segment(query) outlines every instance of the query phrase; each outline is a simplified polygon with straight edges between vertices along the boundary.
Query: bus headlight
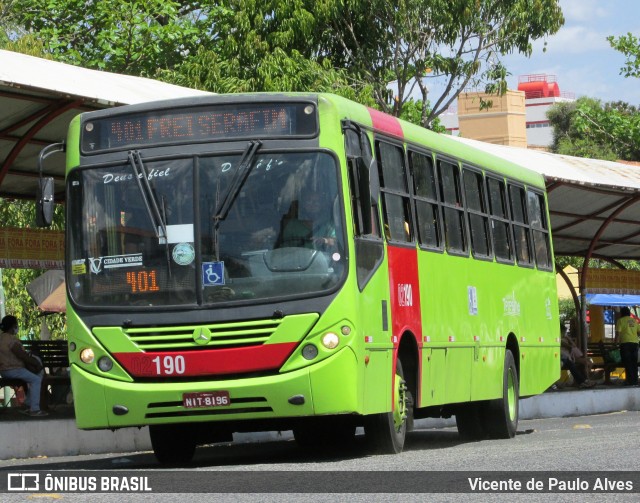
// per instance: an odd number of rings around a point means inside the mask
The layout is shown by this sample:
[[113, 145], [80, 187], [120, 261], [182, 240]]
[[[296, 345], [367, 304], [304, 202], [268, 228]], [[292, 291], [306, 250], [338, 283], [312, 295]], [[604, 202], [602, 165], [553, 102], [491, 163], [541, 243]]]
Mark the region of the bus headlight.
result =
[[105, 372], [106, 372], [110, 371], [113, 367], [113, 362], [110, 358], [106, 356], [102, 356], [98, 361], [98, 365], [99, 369]]
[[302, 351], [302, 355], [305, 359], [310, 360], [312, 360], [318, 356], [318, 349], [312, 344], [308, 344], [303, 347]]
[[89, 364], [93, 362], [95, 357], [93, 350], [90, 348], [84, 348], [80, 353], [80, 357], [81, 361], [87, 364]]
[[328, 332], [330, 333], [326, 333], [322, 338], [321, 341], [324, 347], [328, 349], [335, 349], [339, 344], [339, 339], [338, 335], [332, 332]]

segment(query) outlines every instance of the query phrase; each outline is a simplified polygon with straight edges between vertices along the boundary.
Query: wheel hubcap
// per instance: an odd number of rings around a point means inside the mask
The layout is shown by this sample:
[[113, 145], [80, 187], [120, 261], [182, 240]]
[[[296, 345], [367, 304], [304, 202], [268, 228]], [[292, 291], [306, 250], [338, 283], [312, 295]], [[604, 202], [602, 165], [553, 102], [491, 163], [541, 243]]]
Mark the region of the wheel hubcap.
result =
[[507, 395], [508, 409], [510, 420], [514, 422], [516, 415], [516, 395], [514, 375], [513, 369], [509, 368], [508, 372], [507, 383]]
[[395, 395], [397, 398], [397, 402], [393, 413], [395, 432], [399, 432], [403, 425], [407, 417], [406, 389], [407, 391], [406, 383], [400, 375], [396, 374], [395, 379]]

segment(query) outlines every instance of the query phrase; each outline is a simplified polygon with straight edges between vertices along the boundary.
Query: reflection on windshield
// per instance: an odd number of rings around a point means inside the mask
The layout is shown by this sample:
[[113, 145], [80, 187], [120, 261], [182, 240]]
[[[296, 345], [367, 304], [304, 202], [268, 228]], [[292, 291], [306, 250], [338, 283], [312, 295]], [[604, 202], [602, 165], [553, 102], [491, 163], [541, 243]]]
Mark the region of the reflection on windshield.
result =
[[[246, 299], [258, 299], [322, 291], [335, 286], [343, 273], [345, 257], [336, 167], [332, 157], [326, 154], [310, 153], [258, 155], [253, 169], [225, 220], [221, 222], [218, 234], [219, 257], [217, 256], [213, 221], [202, 218], [201, 237], [203, 270], [223, 267], [223, 273], [218, 280], [203, 275], [204, 303], [215, 302], [221, 298]], [[212, 215], [218, 186], [225, 186], [231, 176], [237, 157], [216, 157], [201, 160], [200, 180], [202, 185], [200, 201], [200, 215]]]
[[76, 301], [82, 305], [115, 306], [155, 306], [185, 304], [212, 304], [236, 301], [263, 301], [322, 292], [335, 287], [343, 277], [346, 262], [341, 204], [338, 195], [338, 175], [334, 159], [324, 152], [265, 153], [256, 154], [246, 180], [234, 189], [235, 197], [224, 218], [216, 223], [216, 212], [239, 168], [241, 155], [231, 155], [144, 162], [147, 180], [153, 197], [163, 203], [163, 217], [166, 221], [167, 245], [158, 238], [131, 168], [127, 163], [107, 168], [77, 171], [70, 176], [70, 245], [71, 290]]

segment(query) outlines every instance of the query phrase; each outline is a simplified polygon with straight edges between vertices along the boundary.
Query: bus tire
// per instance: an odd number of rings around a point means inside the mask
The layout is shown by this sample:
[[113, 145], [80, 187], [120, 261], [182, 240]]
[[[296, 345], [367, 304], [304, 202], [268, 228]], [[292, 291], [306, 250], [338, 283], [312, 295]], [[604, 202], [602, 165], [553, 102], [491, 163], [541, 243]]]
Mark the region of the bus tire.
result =
[[188, 463], [192, 460], [195, 452], [196, 444], [196, 439], [192, 429], [187, 425], [150, 425], [149, 429], [151, 442], [155, 457], [161, 464], [172, 465], [178, 465]]
[[401, 362], [398, 358], [396, 368], [396, 374], [394, 377], [394, 395], [396, 402], [391, 412], [376, 414], [366, 417], [365, 426], [365, 434], [369, 442], [376, 452], [383, 454], [397, 454], [402, 452], [405, 442], [407, 427], [408, 407], [407, 388]]
[[515, 360], [511, 351], [507, 349], [505, 353], [505, 357], [503, 373], [503, 394], [502, 398], [488, 401], [484, 413], [484, 426], [490, 438], [513, 438], [517, 430], [519, 414], [519, 391], [518, 374]]
[[487, 434], [483, 422], [483, 407], [485, 404], [481, 402], [473, 402], [461, 405], [460, 405], [456, 412], [455, 416], [457, 428], [460, 436], [463, 440], [480, 440], [485, 438]]

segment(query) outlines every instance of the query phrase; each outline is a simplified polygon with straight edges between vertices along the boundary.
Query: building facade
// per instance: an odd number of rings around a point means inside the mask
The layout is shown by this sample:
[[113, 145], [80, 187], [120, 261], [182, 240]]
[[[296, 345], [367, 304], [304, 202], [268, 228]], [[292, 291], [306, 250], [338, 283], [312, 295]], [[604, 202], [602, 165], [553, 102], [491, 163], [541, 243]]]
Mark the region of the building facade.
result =
[[[498, 97], [476, 92], [461, 93], [458, 99], [458, 105], [439, 117], [441, 122], [452, 135], [493, 143], [545, 150], [551, 146], [553, 140], [552, 129], [546, 114], [550, 107], [559, 102], [570, 102], [576, 99], [569, 93], [562, 93], [554, 75], [537, 74], [520, 76], [517, 91], [508, 91], [504, 96]], [[480, 110], [481, 100], [489, 100], [493, 103], [491, 107]]]

